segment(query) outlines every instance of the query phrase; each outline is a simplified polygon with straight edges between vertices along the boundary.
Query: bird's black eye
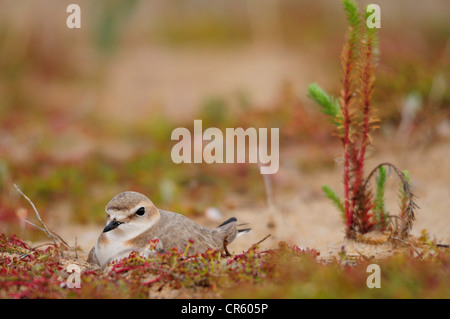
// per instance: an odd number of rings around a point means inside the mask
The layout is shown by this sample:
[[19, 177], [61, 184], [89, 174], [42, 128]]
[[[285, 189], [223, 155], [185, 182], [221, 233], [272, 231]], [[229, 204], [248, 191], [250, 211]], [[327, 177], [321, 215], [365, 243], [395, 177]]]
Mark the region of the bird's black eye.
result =
[[144, 207], [140, 207], [136, 212], [137, 215], [142, 216], [145, 214], [145, 209]]

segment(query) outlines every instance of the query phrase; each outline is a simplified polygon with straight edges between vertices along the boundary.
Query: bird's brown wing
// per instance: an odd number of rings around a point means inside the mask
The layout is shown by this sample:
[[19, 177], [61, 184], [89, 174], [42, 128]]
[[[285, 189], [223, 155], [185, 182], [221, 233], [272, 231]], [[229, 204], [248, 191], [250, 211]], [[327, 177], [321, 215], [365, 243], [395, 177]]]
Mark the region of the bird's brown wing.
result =
[[190, 240], [194, 241], [190, 245], [189, 253], [193, 254], [204, 251], [208, 249], [221, 249], [223, 239], [216, 232], [204, 227], [184, 216], [176, 213], [160, 210], [160, 219], [154, 230], [158, 232], [157, 237], [162, 241], [164, 250], [169, 250], [172, 248], [183, 250], [188, 246]]

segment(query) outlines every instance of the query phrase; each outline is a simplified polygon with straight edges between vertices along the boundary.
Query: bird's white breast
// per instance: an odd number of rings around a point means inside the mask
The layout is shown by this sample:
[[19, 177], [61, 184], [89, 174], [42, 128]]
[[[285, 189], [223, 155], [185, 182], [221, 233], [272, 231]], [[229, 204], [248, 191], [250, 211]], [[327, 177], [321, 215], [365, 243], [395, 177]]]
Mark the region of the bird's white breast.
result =
[[[133, 251], [143, 252], [146, 247], [130, 246], [129, 241], [138, 236], [153, 226], [157, 219], [155, 219], [148, 223], [131, 223], [121, 224], [118, 228], [102, 234], [99, 238], [95, 247], [95, 251], [99, 262], [102, 267], [114, 260], [118, 260], [126, 257]], [[104, 238], [100, 237], [104, 235]]]

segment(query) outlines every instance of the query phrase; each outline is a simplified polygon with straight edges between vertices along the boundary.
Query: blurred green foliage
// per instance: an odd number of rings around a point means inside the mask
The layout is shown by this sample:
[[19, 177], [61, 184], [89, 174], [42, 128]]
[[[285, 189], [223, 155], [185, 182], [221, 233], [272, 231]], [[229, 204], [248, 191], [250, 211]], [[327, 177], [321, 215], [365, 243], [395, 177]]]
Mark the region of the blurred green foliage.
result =
[[100, 12], [99, 15], [96, 33], [96, 40], [95, 42], [98, 48], [103, 52], [107, 53], [115, 50], [118, 46], [122, 27], [123, 29], [128, 18], [130, 19], [138, 3], [138, 0], [111, 0], [106, 2], [104, 1], [97, 2], [94, 4], [100, 7], [96, 9]]

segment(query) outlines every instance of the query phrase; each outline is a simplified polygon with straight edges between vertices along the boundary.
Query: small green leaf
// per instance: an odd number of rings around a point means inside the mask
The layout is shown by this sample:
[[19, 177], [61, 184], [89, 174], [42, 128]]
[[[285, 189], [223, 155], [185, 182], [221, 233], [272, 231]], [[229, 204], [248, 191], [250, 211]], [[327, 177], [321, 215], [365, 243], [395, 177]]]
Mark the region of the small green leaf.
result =
[[321, 187], [326, 197], [330, 199], [337, 208], [338, 208], [342, 215], [343, 220], [345, 220], [345, 210], [344, 205], [340, 198], [339, 197], [329, 186], [325, 185]]
[[352, 28], [358, 28], [360, 24], [360, 16], [358, 12], [357, 6], [353, 0], [343, 0], [343, 6], [345, 11], [347, 15], [348, 22]]
[[340, 125], [341, 119], [339, 104], [336, 99], [327, 94], [318, 84], [313, 83], [308, 86], [308, 97], [312, 98], [313, 100], [321, 106], [321, 112], [326, 115], [330, 116], [330, 122], [337, 127]]
[[384, 166], [380, 166], [378, 176], [376, 180], [376, 186], [375, 207], [374, 209], [377, 221], [377, 225], [378, 224], [384, 229], [386, 226], [388, 216], [388, 212], [386, 211], [385, 204], [384, 196], [385, 192], [385, 186], [387, 174], [386, 168]]

